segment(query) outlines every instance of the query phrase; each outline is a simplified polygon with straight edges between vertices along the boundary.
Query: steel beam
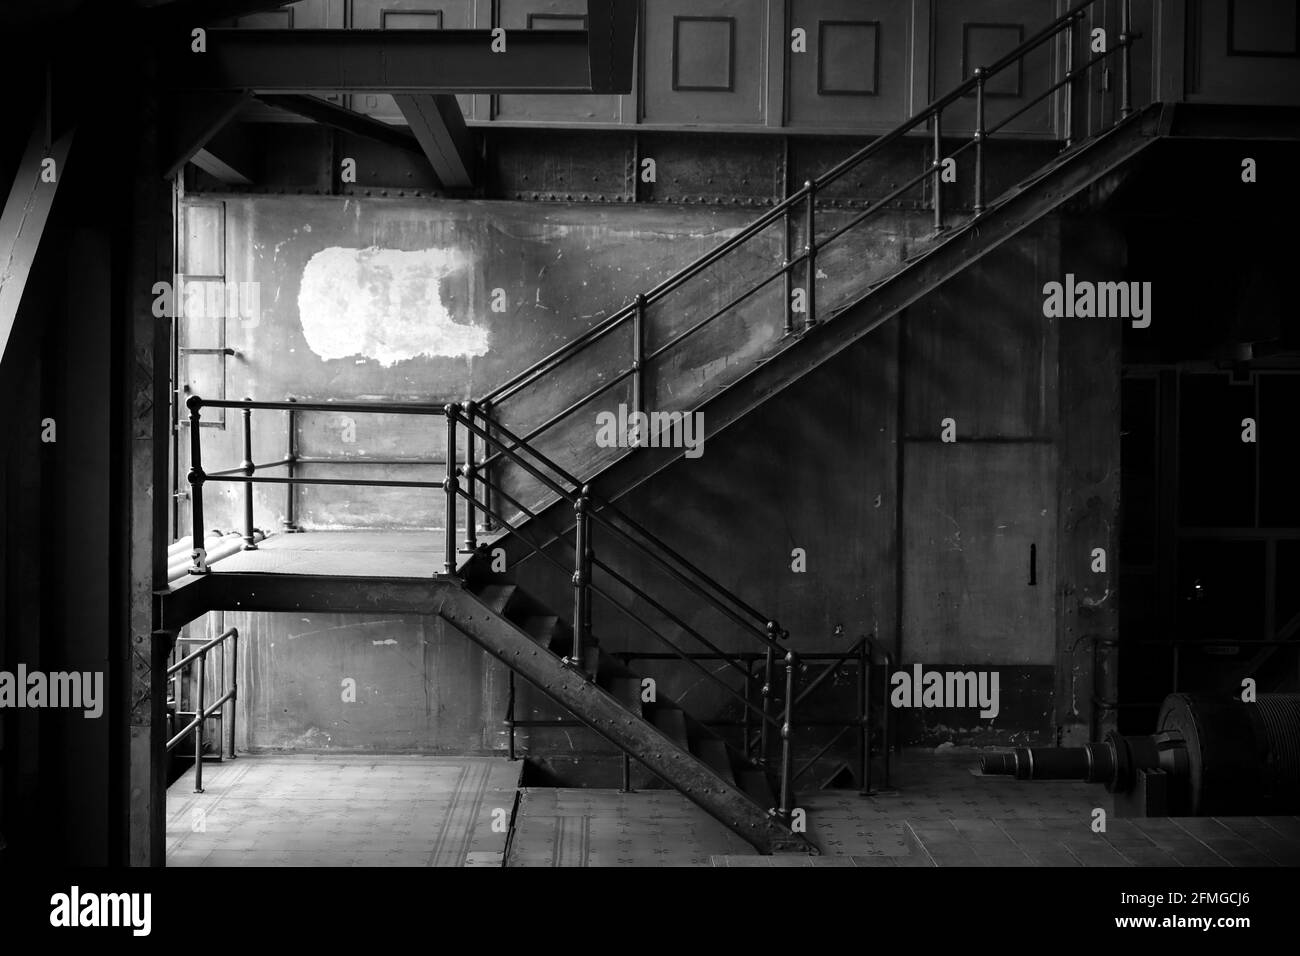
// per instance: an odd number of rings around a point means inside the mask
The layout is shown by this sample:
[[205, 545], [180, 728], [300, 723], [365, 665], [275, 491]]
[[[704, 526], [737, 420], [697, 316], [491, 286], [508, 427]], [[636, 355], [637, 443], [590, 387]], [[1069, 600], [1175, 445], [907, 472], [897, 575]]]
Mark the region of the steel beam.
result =
[[171, 152], [169, 161], [165, 167], [163, 178], [169, 180], [188, 162], [192, 162], [223, 182], [234, 184], [248, 184], [252, 180], [235, 168], [243, 162], [232, 160], [228, 153], [223, 159], [221, 150], [210, 147], [216, 137], [252, 98], [244, 92], [217, 92], [204, 94], [182, 94], [169, 104], [168, 113], [175, 118], [171, 131]]
[[424, 154], [421, 145], [413, 134], [396, 126], [380, 121], [315, 96], [296, 94], [267, 94], [260, 95], [256, 98], [271, 106], [291, 112], [324, 125], [412, 152]]
[[[32, 133], [0, 216], [0, 359], [4, 355], [42, 235], [52, 209], [58, 187], [65, 173], [73, 133], [70, 129], [47, 146], [45, 124], [38, 122]], [[52, 166], [45, 160], [53, 160]]]
[[148, 15], [160, 22], [190, 26], [199, 26], [221, 19], [238, 17], [288, 6], [293, 0], [136, 0], [136, 5], [146, 9]]
[[514, 31], [508, 34], [505, 52], [493, 52], [493, 35], [487, 30], [265, 30], [212, 28], [206, 33], [206, 53], [192, 53], [189, 33], [175, 33], [160, 40], [161, 76], [176, 89], [241, 90], [281, 93], [307, 93], [346, 90], [398, 94], [449, 92], [478, 93], [590, 93], [588, 31]]
[[588, 0], [588, 57], [592, 91], [599, 93], [631, 94], [632, 90], [633, 65], [639, 6], [638, 0]]
[[473, 185], [474, 154], [472, 139], [455, 96], [448, 94], [403, 95], [395, 96], [395, 101], [443, 187], [448, 188], [466, 188]]

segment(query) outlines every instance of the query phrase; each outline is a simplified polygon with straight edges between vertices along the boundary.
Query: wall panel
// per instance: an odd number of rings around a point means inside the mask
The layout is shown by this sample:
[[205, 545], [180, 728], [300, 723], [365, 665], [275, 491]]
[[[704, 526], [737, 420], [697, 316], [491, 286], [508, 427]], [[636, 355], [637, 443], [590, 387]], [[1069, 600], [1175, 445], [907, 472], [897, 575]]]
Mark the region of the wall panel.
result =
[[787, 123], [797, 127], [855, 127], [889, 129], [908, 118], [912, 95], [911, 80], [914, 67], [914, 0], [791, 0], [787, 36], [796, 28], [807, 31], [807, 53], [795, 53], [785, 41], [788, 68]]
[[1247, 103], [1266, 105], [1293, 105], [1300, 101], [1300, 14], [1295, 0], [1190, 0], [1188, 10], [1188, 100], [1196, 102]]
[[[972, 75], [976, 67], [988, 66], [1049, 23], [1059, 14], [1055, 0], [937, 0], [933, 37], [934, 59], [932, 99], [953, 89]], [[1057, 43], [1047, 42], [1028, 55], [1019, 65], [1013, 64], [987, 81], [986, 127], [992, 127], [1019, 109], [1055, 82], [1059, 52]], [[1048, 97], [1007, 125], [1003, 134], [1050, 135], [1054, 130], [1054, 97]], [[944, 112], [944, 130], [953, 133], [973, 131], [975, 120], [975, 97], [973, 93]]]
[[[500, 95], [496, 99], [492, 118], [516, 122], [620, 123], [624, 115], [625, 97], [612, 95]], [[523, 30], [586, 29], [586, 0], [500, 0], [498, 7], [498, 24], [508, 31]]]
[[641, 81], [643, 90], [642, 119], [648, 123], [732, 125], [762, 125], [768, 117], [767, 86], [769, 3], [764, 0], [658, 0], [645, 4], [642, 23]]

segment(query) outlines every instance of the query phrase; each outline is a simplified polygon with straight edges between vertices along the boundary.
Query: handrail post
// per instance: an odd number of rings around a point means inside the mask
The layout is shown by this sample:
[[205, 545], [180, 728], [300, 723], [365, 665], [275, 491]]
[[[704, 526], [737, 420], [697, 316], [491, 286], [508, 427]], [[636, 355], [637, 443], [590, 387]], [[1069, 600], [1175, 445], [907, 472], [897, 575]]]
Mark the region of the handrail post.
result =
[[778, 816], [784, 822], [788, 823], [792, 818], [792, 775], [793, 769], [792, 756], [794, 713], [794, 691], [797, 657], [791, 649], [786, 654], [784, 659], [786, 668], [786, 695], [784, 719], [781, 730], [782, 743], [781, 792]]
[[816, 254], [815, 219], [816, 187], [814, 181], [810, 180], [805, 182], [805, 190], [807, 194], [807, 217], [806, 221], [807, 241], [806, 249], [807, 281], [806, 300], [807, 316], [804, 328], [810, 328], [817, 324], [816, 307]]
[[[881, 732], [884, 772], [884, 785], [887, 790], [891, 785], [891, 752], [889, 706], [882, 706], [881, 711]], [[884, 656], [884, 672], [888, 681], [893, 670], [892, 663], [893, 657], [887, 653]]]
[[231, 670], [230, 727], [230, 758], [235, 760], [236, 736], [236, 727], [238, 703], [238, 661], [239, 633], [237, 628], [231, 628], [230, 640], [232, 649]]
[[985, 168], [984, 155], [985, 137], [985, 90], [987, 74], [983, 67], [977, 67], [974, 72], [976, 80], [976, 127], [974, 136], [975, 150], [974, 214], [979, 217], [984, 211], [984, 190]]
[[[477, 550], [477, 493], [478, 483], [476, 464], [476, 437], [472, 430], [467, 430], [466, 440], [467, 444], [466, 454], [467, 460], [464, 471], [467, 483], [468, 496], [466, 500], [466, 529], [464, 546], [465, 552], [472, 553]], [[467, 418], [471, 423], [475, 421], [477, 414], [477, 406], [472, 400], [465, 404]]]
[[456, 532], [456, 518], [457, 510], [456, 499], [459, 486], [457, 476], [456, 416], [460, 408], [454, 403], [448, 403], [445, 408], [447, 426], [446, 449], [446, 476], [443, 483], [445, 494], [445, 550], [444, 571], [445, 575], [454, 575], [456, 568], [457, 555]]
[[644, 361], [646, 296], [640, 293], [635, 296], [635, 311], [633, 315], [633, 351], [632, 412], [644, 412]]
[[[487, 465], [485, 474], [481, 481], [483, 494], [483, 530], [490, 533], [496, 531], [496, 522], [492, 499], [491, 466]], [[488, 400], [479, 404], [480, 414], [485, 435], [492, 436], [492, 423], [493, 403]], [[491, 457], [491, 447], [487, 438], [484, 438], [484, 450], [485, 460]]]
[[511, 668], [508, 672], [508, 692], [506, 716], [505, 722], [508, 729], [508, 761], [516, 761], [516, 732], [515, 719], [516, 693], [515, 672]]
[[859, 651], [858, 696], [859, 726], [859, 795], [871, 795], [870, 710], [870, 678], [871, 662], [869, 641], [864, 638]]
[[[241, 410], [243, 419], [243, 449], [244, 457], [241, 463], [244, 475], [250, 479], [245, 483], [244, 506], [244, 544], [242, 550], [256, 550], [257, 546], [255, 541], [253, 524], [254, 520], [254, 484], [251, 479], [255, 475], [256, 467], [253, 459], [252, 440], [252, 407], [246, 407]], [[252, 398], [246, 397], [245, 402], [251, 402]]]
[[589, 528], [587, 487], [584, 487], [574, 503], [575, 519], [575, 569], [572, 579], [574, 591], [574, 606], [572, 627], [573, 643], [570, 656], [564, 658], [564, 663], [584, 674], [583, 655], [586, 644], [584, 630], [589, 626], [588, 593], [590, 570], [588, 559], [589, 548], [588, 541]]
[[1120, 42], [1123, 47], [1121, 54], [1121, 117], [1127, 117], [1133, 112], [1132, 99], [1132, 37], [1131, 0], [1121, 0], [1121, 27]]
[[1076, 16], [1071, 16], [1065, 29], [1065, 49], [1064, 53], [1065, 75], [1063, 121], [1065, 133], [1065, 149], [1071, 148], [1074, 142], [1074, 105], [1075, 93], [1074, 58], [1076, 42]]
[[195, 761], [195, 794], [204, 792], [202, 784], [202, 752], [204, 741], [205, 683], [206, 679], [206, 651], [198, 656], [198, 677], [195, 737], [194, 757]]
[[209, 574], [206, 558], [203, 507], [203, 487], [205, 479], [201, 458], [201, 412], [203, 401], [199, 396], [195, 395], [187, 399], [186, 405], [189, 410], [190, 440], [190, 467], [187, 478], [191, 488], [192, 545], [190, 574]]
[[752, 721], [750, 706], [752, 702], [753, 680], [753, 661], [745, 658], [745, 691], [744, 696], [745, 706], [742, 713], [742, 729], [743, 751], [744, 756], [747, 760], [752, 759], [751, 731]]
[[766, 651], [763, 683], [760, 690], [762, 699], [761, 706], [763, 718], [760, 727], [760, 751], [757, 761], [763, 765], [767, 765], [769, 752], [769, 732], [772, 685], [775, 667], [775, 641], [779, 638], [780, 632], [779, 624], [775, 621], [767, 622], [769, 641]]
[[[291, 408], [287, 412], [287, 452], [285, 457], [287, 474], [289, 481], [286, 485], [286, 497], [285, 516], [282, 522], [284, 533], [298, 533], [301, 529], [295, 524], [295, 513], [294, 480], [298, 458], [296, 437], [297, 415], [296, 410]], [[297, 400], [291, 396], [286, 399], [291, 403]]]
[[[591, 596], [592, 569], [595, 555], [593, 545], [594, 523], [588, 516], [584, 533], [583, 567], [584, 571], [583, 631], [585, 648], [590, 641], [592, 630], [593, 602]], [[583, 500], [587, 501], [587, 508], [590, 509], [592, 498], [592, 492], [589, 485], [585, 485], [579, 490]], [[592, 679], [596, 676], [593, 672]]]
[[941, 114], [941, 110], [936, 110], [933, 119], [933, 166], [934, 170], [933, 189], [933, 202], [934, 228], [937, 233], [944, 230], [942, 204], [942, 180], [943, 168]]

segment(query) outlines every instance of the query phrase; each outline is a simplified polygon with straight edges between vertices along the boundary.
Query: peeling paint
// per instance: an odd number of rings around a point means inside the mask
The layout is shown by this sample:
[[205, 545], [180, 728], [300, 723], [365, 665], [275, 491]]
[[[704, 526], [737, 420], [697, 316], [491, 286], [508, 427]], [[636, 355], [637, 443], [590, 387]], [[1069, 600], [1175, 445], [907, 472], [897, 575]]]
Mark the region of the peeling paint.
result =
[[325, 360], [360, 357], [359, 361], [375, 360], [385, 367], [420, 357], [482, 356], [488, 351], [488, 330], [473, 324], [455, 322], [442, 296], [444, 280], [452, 273], [469, 265], [464, 255], [454, 250], [436, 249], [405, 251], [375, 247], [360, 249], [330, 247], [314, 254], [304, 267], [298, 298], [299, 316], [305, 338], [312, 351]]

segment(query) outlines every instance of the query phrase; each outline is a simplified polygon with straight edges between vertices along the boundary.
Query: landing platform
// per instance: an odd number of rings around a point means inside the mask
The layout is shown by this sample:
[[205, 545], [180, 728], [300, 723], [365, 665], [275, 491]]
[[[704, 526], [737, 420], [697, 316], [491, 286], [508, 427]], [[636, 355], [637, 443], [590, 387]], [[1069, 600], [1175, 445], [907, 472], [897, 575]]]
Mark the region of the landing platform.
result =
[[[255, 550], [236, 552], [214, 563], [205, 575], [184, 574], [157, 593], [161, 605], [163, 630], [174, 630], [212, 610], [435, 613], [441, 596], [448, 588], [463, 589], [459, 573], [474, 555], [457, 550], [455, 575], [445, 575], [444, 538], [439, 530], [426, 531], [340, 531], [273, 534], [261, 542]], [[503, 531], [480, 539], [490, 545]]]
[[[427, 578], [443, 571], [444, 560], [442, 531], [369, 531], [281, 533], [268, 536], [255, 550], [238, 552], [213, 565], [212, 573], [253, 573], [395, 578]], [[458, 566], [469, 555], [457, 554]]]

